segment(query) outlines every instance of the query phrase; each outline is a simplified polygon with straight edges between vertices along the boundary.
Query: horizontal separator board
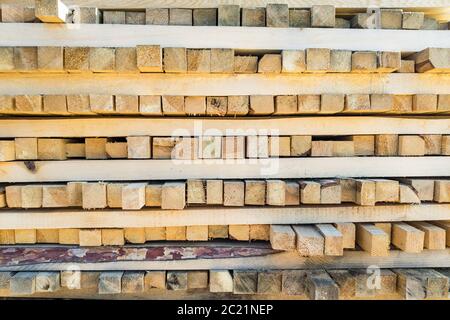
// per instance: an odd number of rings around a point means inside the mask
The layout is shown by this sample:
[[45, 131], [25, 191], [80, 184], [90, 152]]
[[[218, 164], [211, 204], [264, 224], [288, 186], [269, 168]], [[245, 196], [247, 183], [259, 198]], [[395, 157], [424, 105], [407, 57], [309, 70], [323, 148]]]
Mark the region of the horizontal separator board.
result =
[[75, 228], [121, 228], [144, 227], [160, 227], [202, 225], [265, 224], [301, 224], [324, 223], [357, 222], [423, 221], [450, 220], [450, 204], [422, 204], [420, 205], [387, 205], [367, 206], [345, 205], [330, 205], [291, 207], [248, 207], [238, 208], [228, 207], [198, 208], [189, 208], [182, 210], [145, 209], [139, 210], [97, 210], [91, 211], [71, 209], [38, 210], [34, 209], [24, 210], [0, 210], [0, 229], [52, 229]]
[[[43, 271], [66, 270], [87, 270], [91, 271], [102, 270], [185, 270], [242, 269], [313, 269], [317, 268], [336, 269], [365, 268], [375, 265], [381, 268], [409, 268], [412, 264], [416, 268], [443, 268], [450, 267], [450, 249], [442, 250], [425, 250], [420, 253], [409, 253], [398, 250], [390, 250], [388, 256], [382, 257], [370, 256], [368, 252], [358, 251], [346, 251], [343, 256], [307, 257], [302, 257], [295, 251], [280, 252], [259, 256], [209, 259], [211, 258], [161, 261], [144, 261], [145, 255], [141, 254], [137, 248], [134, 261], [121, 261], [94, 263], [34, 263], [30, 262], [20, 265], [5, 267], [0, 267], [0, 271]], [[79, 254], [83, 253], [84, 249], [77, 249]], [[218, 246], [215, 242], [212, 246]]]
[[321, 48], [370, 51], [390, 51], [417, 52], [429, 47], [437, 47], [446, 48], [450, 47], [450, 37], [445, 36], [445, 30], [410, 30], [366, 29], [303, 28], [233, 27], [211, 26], [167, 26], [145, 25], [95, 24], [75, 24], [1, 23], [0, 28], [0, 46], [71, 46], [94, 47], [127, 47], [145, 44], [159, 45], [163, 47], [210, 48], [231, 48], [239, 50], [271, 50]]
[[[276, 0], [278, 1], [270, 0], [121, 0], [120, 2], [108, 0], [64, 0], [63, 2], [68, 6], [74, 6], [97, 7], [101, 9], [132, 9], [155, 8], [215, 8], [221, 5], [229, 5], [234, 4], [244, 8], [265, 7], [269, 4], [276, 3], [285, 3], [291, 8], [308, 8], [314, 5], [332, 5], [338, 8], [365, 8], [377, 6], [383, 8], [419, 8], [428, 11], [432, 8], [435, 10], [442, 8], [443, 9], [449, 6], [448, 0], [410, 0], [406, 1], [402, 0], [379, 0], [375, 1], [371, 0]], [[34, 6], [34, 0], [2, 0], [2, 3], [13, 3]]]
[[448, 94], [450, 90], [450, 74], [409, 74], [405, 73], [381, 74], [362, 74], [354, 73], [346, 74], [332, 73], [324, 74], [299, 74], [293, 75], [281, 74], [147, 74], [65, 74], [0, 73], [0, 95], [45, 94], [101, 94], [150, 95], [218, 96], [241, 95], [284, 95], [309, 94]]
[[449, 157], [442, 156], [428, 156], [426, 157], [364, 157], [288, 158], [240, 159], [166, 160], [85, 160], [5, 162], [0, 162], [0, 182], [14, 183], [19, 182], [83, 181], [125, 181], [150, 180], [203, 179], [216, 179], [279, 178], [283, 179], [298, 178], [371, 177], [445, 177], [450, 176], [450, 162]]
[[58, 137], [62, 138], [79, 137], [120, 137], [138, 135], [182, 137], [187, 136], [214, 135], [245, 136], [257, 134], [276, 135], [353, 135], [376, 134], [450, 134], [450, 118], [442, 118], [437, 116], [427, 117], [416, 116], [408, 117], [366, 116], [341, 116], [335, 117], [325, 116], [319, 117], [301, 117], [255, 118], [257, 117], [235, 118], [224, 117], [218, 118], [200, 118], [196, 117], [184, 118], [137, 118], [115, 117], [79, 118], [5, 118], [0, 121], [0, 138], [31, 137]]

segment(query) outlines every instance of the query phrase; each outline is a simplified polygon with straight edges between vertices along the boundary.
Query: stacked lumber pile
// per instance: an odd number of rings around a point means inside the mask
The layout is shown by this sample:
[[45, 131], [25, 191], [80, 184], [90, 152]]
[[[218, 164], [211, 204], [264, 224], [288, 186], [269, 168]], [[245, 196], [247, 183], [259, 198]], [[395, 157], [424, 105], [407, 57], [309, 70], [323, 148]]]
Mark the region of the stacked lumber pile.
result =
[[0, 6], [0, 297], [41, 297], [113, 299], [127, 298], [146, 299], [243, 299], [445, 299], [449, 298], [450, 258], [450, 72], [449, 12], [445, 1], [417, 1], [421, 8], [411, 8], [399, 0], [384, 8], [353, 7], [345, 1], [335, 7], [323, 0], [312, 6], [308, 1], [284, 1], [280, 4], [263, 1], [216, 1], [213, 7], [206, 1], [133, 1], [122, 4], [100, 0], [25, 0]]

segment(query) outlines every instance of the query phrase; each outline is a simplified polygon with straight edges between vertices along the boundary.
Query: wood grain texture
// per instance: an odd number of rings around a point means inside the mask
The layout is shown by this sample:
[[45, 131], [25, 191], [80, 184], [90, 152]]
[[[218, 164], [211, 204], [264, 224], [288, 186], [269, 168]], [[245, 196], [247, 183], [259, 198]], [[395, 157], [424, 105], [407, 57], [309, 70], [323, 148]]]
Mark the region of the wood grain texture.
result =
[[[270, 50], [318, 48], [371, 51], [391, 51], [416, 52], [428, 47], [436, 47], [441, 48], [450, 47], [450, 40], [442, 35], [442, 31], [426, 30], [411, 30], [406, 33], [395, 30], [363, 29], [280, 28], [248, 27], [231, 28], [225, 27], [177, 26], [134, 25], [85, 24], [54, 26], [46, 24], [24, 24], [9, 23], [0, 25], [0, 32], [3, 36], [0, 42], [0, 46], [34, 46], [38, 45], [55, 46], [70, 46], [127, 47], [144, 44], [157, 44], [163, 47], [216, 48], [235, 48], [237, 42], [241, 50], [254, 50], [259, 49]], [[202, 32], [202, 37], [197, 36], [198, 32]], [[20, 33], [27, 37], [19, 37]]]
[[[41, 137], [96, 137], [100, 136], [115, 137], [150, 135], [155, 136], [194, 136], [202, 134], [211, 129], [218, 130], [225, 134], [227, 129], [232, 129], [234, 136], [247, 136], [249, 130], [263, 131], [272, 130], [277, 131], [279, 135], [353, 135], [376, 134], [411, 134], [415, 133], [428, 134], [450, 134], [450, 119], [434, 116], [433, 119], [418, 117], [403, 117], [367, 116], [363, 117], [353, 116], [342, 116], [340, 117], [307, 117], [285, 118], [237, 118], [232, 121], [225, 119], [191, 118], [186, 119], [156, 118], [147, 119], [143, 118], [76, 118], [68, 119], [30, 118], [25, 121], [13, 118], [3, 119], [0, 123], [0, 138]], [[300, 154], [294, 152], [295, 156]]]
[[416, 73], [368, 74], [337, 73], [317, 74], [312, 73], [292, 74], [186, 74], [165, 74], [161, 73], [151, 74], [104, 74], [100, 73], [92, 74], [81, 74], [15, 73], [0, 73], [0, 95], [7, 95], [41, 94], [70, 95], [90, 94], [94, 92], [98, 94], [157, 95], [215, 96], [252, 95], [286, 95], [309, 94], [398, 94], [402, 95], [413, 94], [447, 94], [450, 90], [450, 74], [420, 74]]
[[237, 163], [231, 159], [219, 159], [214, 160], [208, 159], [191, 161], [177, 160], [77, 160], [55, 161], [36, 161], [31, 169], [27, 168], [28, 162], [0, 162], [1, 182], [43, 182], [56, 181], [129, 180], [188, 179], [249, 179], [254, 177], [288, 179], [303, 178], [352, 177], [390, 177], [407, 176], [417, 177], [432, 176], [447, 177], [450, 173], [450, 162], [446, 156], [440, 157], [347, 157], [307, 158], [274, 158], [256, 162], [248, 161], [241, 163]]
[[359, 206], [344, 205], [320, 207], [310, 206], [274, 208], [270, 207], [262, 208], [247, 207], [243, 208], [191, 208], [181, 211], [175, 210], [146, 209], [137, 211], [131, 210], [97, 210], [89, 212], [69, 209], [63, 210], [5, 210], [1, 212], [0, 229], [20, 229], [33, 228], [46, 229], [69, 228], [116, 228], [182, 226], [199, 225], [211, 225], [297, 224], [355, 222], [413, 221], [427, 221], [450, 220], [450, 204], [423, 204], [419, 205], [393, 205]]

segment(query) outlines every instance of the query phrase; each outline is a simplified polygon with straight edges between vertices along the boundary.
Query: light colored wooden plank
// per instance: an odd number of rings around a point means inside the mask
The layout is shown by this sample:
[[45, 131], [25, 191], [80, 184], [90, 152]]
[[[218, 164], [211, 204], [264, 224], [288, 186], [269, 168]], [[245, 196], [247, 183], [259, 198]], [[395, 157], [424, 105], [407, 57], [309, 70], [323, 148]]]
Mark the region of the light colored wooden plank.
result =
[[312, 300], [338, 300], [339, 296], [339, 287], [325, 270], [315, 270], [306, 272], [306, 290], [308, 297]]
[[143, 209], [139, 211], [129, 210], [99, 210], [88, 212], [81, 210], [66, 209], [50, 210], [3, 210], [0, 222], [0, 229], [55, 228], [100, 228], [149, 227], [202, 225], [262, 224], [300, 224], [323, 223], [356, 222], [422, 221], [450, 220], [450, 204], [423, 204], [414, 206], [406, 205], [349, 206], [345, 205], [320, 207], [314, 206], [290, 207], [279, 208], [275, 207], [257, 208], [248, 207], [244, 208], [192, 208], [181, 210]]
[[78, 95], [82, 93], [89, 93], [95, 90], [99, 94], [121, 94], [158, 95], [220, 96], [229, 95], [271, 95], [320, 94], [324, 93], [333, 94], [426, 94], [430, 92], [437, 94], [447, 94], [450, 89], [449, 80], [450, 74], [418, 74], [394, 73], [385, 75], [379, 74], [301, 74], [297, 75], [281, 74], [262, 75], [258, 74], [207, 74], [165, 74], [161, 73], [155, 74], [103, 74], [99, 73], [89, 74], [74, 74], [0, 73], [0, 94], [6, 95], [35, 94], [69, 94]]
[[389, 252], [389, 242], [388, 240], [389, 236], [382, 230], [371, 224], [362, 223], [364, 224], [357, 224], [356, 240], [358, 245], [372, 256], [387, 256]]
[[342, 233], [338, 230], [331, 224], [317, 224], [316, 227], [324, 238], [325, 243], [324, 246], [324, 254], [332, 256], [343, 256], [343, 237]]
[[292, 227], [295, 233], [296, 237], [296, 248], [299, 255], [304, 257], [317, 256], [323, 256], [325, 247], [325, 239], [318, 230], [318, 229], [313, 226], [309, 225], [304, 226], [302, 225], [294, 225]]
[[[366, 51], [399, 51], [416, 52], [428, 47], [445, 48], [450, 46], [450, 39], [441, 36], [441, 31], [427, 31], [426, 38], [421, 30], [412, 30], [406, 33], [400, 33], [393, 30], [361, 29], [285, 28], [264, 28], [246, 27], [234, 28], [218, 27], [207, 29], [200, 27], [180, 26], [135, 25], [77, 24], [76, 26], [68, 24], [60, 26], [50, 26], [46, 24], [22, 24], [8, 23], [0, 25], [0, 33], [4, 35], [0, 42], [0, 46], [34, 46], [38, 45], [59, 46], [127, 47], [151, 43], [156, 43], [164, 47], [213, 48], [235, 48], [238, 42], [240, 49], [263, 49], [272, 50], [318, 48], [342, 49]], [[133, 30], [134, 37], [128, 37], [129, 31]], [[20, 33], [28, 37], [17, 37]], [[202, 37], [197, 36], [198, 32], [202, 32]]]
[[392, 223], [392, 244], [404, 251], [409, 252], [413, 252], [418, 253], [422, 251], [424, 247], [424, 242], [425, 232], [422, 231], [406, 223], [402, 222]]
[[263, 163], [252, 163], [248, 161], [242, 164], [237, 164], [232, 160], [221, 160], [217, 163], [211, 163], [210, 159], [200, 160], [187, 164], [182, 160], [77, 160], [55, 161], [35, 161], [36, 170], [29, 170], [24, 162], [0, 162], [1, 175], [0, 182], [31, 182], [64, 181], [117, 180], [194, 179], [242, 179], [258, 177], [265, 178], [291, 179], [296, 178], [320, 178], [337, 176], [354, 177], [364, 177], [368, 178], [381, 176], [385, 177], [410, 176], [418, 177], [429, 176], [448, 176], [450, 171], [450, 162], [447, 157], [369, 157], [337, 158], [330, 157], [326, 158], [298, 158], [264, 159]]
[[450, 221], [433, 221], [433, 224], [445, 230], [446, 234], [446, 246], [450, 247]]
[[278, 250], [282, 250], [286, 251], [295, 249], [296, 245], [295, 241], [296, 237], [294, 230], [288, 225], [270, 225], [270, 242], [273, 249]]
[[448, 298], [448, 278], [442, 274], [434, 270], [424, 269], [396, 269], [392, 270], [398, 275], [397, 286], [398, 292], [407, 300], [426, 299], [424, 298], [433, 299]]
[[446, 245], [446, 230], [430, 223], [422, 221], [418, 222], [410, 222], [411, 225], [425, 233], [424, 244], [424, 248], [432, 250], [441, 250], [445, 249]]
[[345, 223], [335, 223], [333, 224], [339, 232], [341, 232], [343, 236], [343, 248], [346, 249], [354, 249], [355, 247], [356, 227], [354, 223], [347, 222]]
[[37, 18], [43, 22], [48, 23], [64, 23], [66, 20], [66, 16], [68, 15], [69, 11], [68, 7], [60, 0], [37, 0], [35, 3], [35, 14]]
[[[191, 136], [212, 129], [225, 133], [227, 129], [232, 129], [235, 136], [248, 136], [248, 130], [253, 130], [267, 132], [267, 127], [277, 131], [281, 135], [328, 135], [393, 134], [411, 134], [419, 132], [423, 134], [450, 134], [450, 119], [438, 118], [427, 120], [418, 118], [368, 117], [309, 117], [265, 119], [259, 118], [235, 119], [231, 122], [227, 119], [204, 119], [200, 120], [192, 118], [186, 119], [162, 118], [143, 119], [121, 118], [47, 119], [29, 119], [25, 122], [19, 119], [5, 119], [0, 122], [0, 138], [19, 137], [82, 137], [97, 136], [120, 137], [135, 135], [170, 136], [177, 129], [176, 134], [180, 136]], [[303, 151], [294, 149], [295, 139], [292, 138], [291, 154], [298, 156]], [[201, 124], [201, 132], [198, 131], [198, 124]], [[366, 153], [360, 155], [371, 155]]]

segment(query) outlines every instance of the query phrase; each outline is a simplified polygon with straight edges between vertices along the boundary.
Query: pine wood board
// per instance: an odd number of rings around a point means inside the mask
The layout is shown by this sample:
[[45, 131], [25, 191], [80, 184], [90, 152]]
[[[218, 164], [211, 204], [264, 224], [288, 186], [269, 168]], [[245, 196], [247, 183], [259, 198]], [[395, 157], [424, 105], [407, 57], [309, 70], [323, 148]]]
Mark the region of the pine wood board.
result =
[[32, 228], [41, 229], [64, 228], [114, 228], [137, 227], [156, 227], [202, 225], [262, 224], [301, 224], [351, 222], [374, 222], [450, 220], [450, 204], [422, 204], [420, 205], [388, 205], [366, 206], [344, 205], [284, 207], [260, 207], [226, 208], [222, 207], [200, 208], [190, 208], [183, 210], [163, 210], [159, 209], [127, 210], [103, 210], [87, 211], [79, 209], [31, 210], [0, 210], [0, 229], [23, 229]]
[[360, 177], [370, 178], [375, 177], [428, 177], [433, 176], [446, 177], [450, 175], [450, 162], [448, 157], [442, 156], [431, 156], [427, 157], [336, 157], [314, 158], [271, 158], [240, 162], [233, 159], [171, 160], [78, 160], [54, 161], [17, 161], [0, 163], [0, 182], [39, 182], [62, 181], [115, 181], [197, 179], [220, 179], [275, 178], [284, 179], [307, 178]]
[[[375, 29], [293, 28], [241, 27], [218, 27], [137, 25], [85, 24], [57, 24], [59, 25], [28, 23], [23, 24], [11, 23], [0, 24], [0, 33], [3, 37], [0, 41], [0, 46], [72, 46], [95, 47], [127, 47], [142, 44], [156, 44], [165, 47], [208, 48], [232, 48], [242, 50], [272, 50], [318, 48], [341, 49], [360, 51], [391, 51], [416, 52], [428, 47], [450, 47], [450, 38], [442, 36], [443, 31], [437, 30], [410, 30], [406, 32], [399, 30]], [[196, 36], [201, 33], [201, 37]]]

